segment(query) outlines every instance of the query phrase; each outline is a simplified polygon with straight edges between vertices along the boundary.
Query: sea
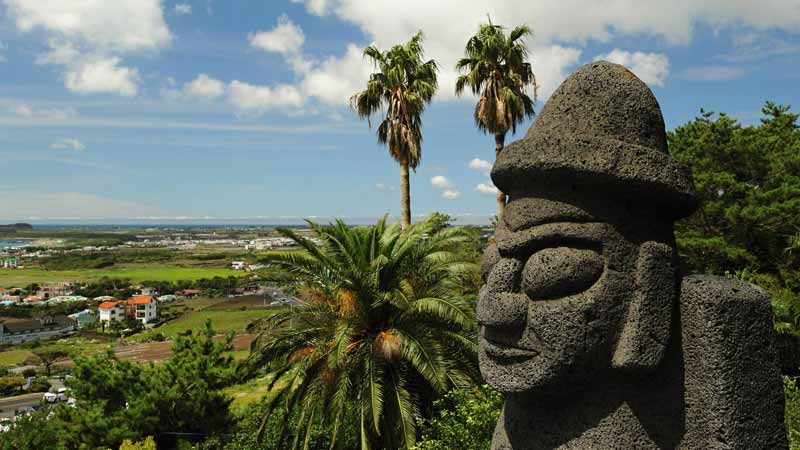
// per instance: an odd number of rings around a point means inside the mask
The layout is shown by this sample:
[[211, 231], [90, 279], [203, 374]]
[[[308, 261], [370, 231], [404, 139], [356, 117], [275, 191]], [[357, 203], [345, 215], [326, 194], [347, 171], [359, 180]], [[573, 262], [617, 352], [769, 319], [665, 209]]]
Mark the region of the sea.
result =
[[31, 241], [15, 240], [0, 240], [0, 250], [4, 250], [15, 249], [25, 247], [31, 245]]

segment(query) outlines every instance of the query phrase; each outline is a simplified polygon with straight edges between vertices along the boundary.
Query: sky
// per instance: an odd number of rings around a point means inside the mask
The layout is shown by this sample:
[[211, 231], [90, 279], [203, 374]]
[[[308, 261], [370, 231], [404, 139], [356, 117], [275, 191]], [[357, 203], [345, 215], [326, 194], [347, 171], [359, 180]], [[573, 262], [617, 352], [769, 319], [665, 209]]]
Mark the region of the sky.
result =
[[[356, 223], [399, 214], [399, 168], [375, 139], [375, 132], [346, 106], [349, 96], [364, 87], [373, 66], [361, 56], [364, 47], [373, 43], [382, 49], [407, 41], [418, 30], [424, 31], [426, 56], [440, 63], [440, 90], [424, 114], [422, 162], [411, 178], [412, 215], [417, 216], [436, 211], [452, 214], [465, 223], [485, 223], [495, 210], [494, 187], [487, 175], [494, 157], [494, 140], [474, 128], [474, 96], [454, 96], [455, 65], [467, 40], [487, 18], [508, 27], [529, 23], [535, 33], [526, 40], [539, 86], [537, 112], [564, 78], [583, 64], [602, 58], [627, 66], [651, 87], [661, 104], [668, 130], [695, 118], [703, 109], [725, 112], [746, 124], [758, 123], [765, 100], [800, 106], [800, 0], [616, 0], [594, 1], [558, 0], [402, 0], [0, 0], [0, 221], [27, 221], [37, 223], [293, 223], [305, 218], [324, 220], [336, 216]], [[531, 125], [527, 121], [506, 142], [521, 138]]]

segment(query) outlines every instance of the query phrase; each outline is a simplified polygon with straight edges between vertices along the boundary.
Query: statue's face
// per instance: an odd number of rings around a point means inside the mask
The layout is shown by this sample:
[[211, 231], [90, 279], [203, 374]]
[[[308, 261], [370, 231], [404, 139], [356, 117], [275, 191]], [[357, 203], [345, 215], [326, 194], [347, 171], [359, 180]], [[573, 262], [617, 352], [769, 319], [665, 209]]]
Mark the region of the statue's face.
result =
[[486, 282], [479, 296], [478, 317], [480, 325], [479, 358], [483, 377], [495, 388], [504, 393], [536, 392], [546, 395], [557, 395], [570, 391], [609, 369], [620, 329], [635, 289], [634, 274], [638, 245], [626, 239], [615, 224], [601, 221], [580, 209], [568, 204], [538, 198], [524, 198], [509, 203], [506, 209], [506, 221], [496, 235], [496, 248], [487, 249]]

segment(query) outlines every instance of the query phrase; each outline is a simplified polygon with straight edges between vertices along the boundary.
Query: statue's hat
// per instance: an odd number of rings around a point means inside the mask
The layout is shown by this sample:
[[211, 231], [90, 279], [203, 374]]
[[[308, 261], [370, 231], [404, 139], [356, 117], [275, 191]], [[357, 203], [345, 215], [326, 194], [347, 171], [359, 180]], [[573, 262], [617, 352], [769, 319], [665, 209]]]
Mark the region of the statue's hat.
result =
[[596, 61], [583, 66], [566, 79], [550, 98], [524, 138], [508, 145], [498, 158], [491, 173], [494, 184], [502, 191], [514, 197], [529, 195], [551, 185], [576, 185], [587, 186], [596, 192], [617, 193], [626, 198], [644, 201], [657, 207], [660, 213], [673, 218], [679, 218], [691, 214], [698, 206], [690, 170], [669, 155], [663, 117], [657, 100], [648, 86], [623, 66], [604, 61]]

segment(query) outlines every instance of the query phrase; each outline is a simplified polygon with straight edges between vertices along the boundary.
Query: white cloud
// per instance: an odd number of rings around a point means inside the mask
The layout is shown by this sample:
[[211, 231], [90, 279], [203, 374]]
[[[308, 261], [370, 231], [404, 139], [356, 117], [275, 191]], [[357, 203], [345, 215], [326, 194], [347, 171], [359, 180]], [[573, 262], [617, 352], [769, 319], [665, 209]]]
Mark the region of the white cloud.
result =
[[86, 146], [82, 142], [77, 139], [63, 138], [52, 142], [49, 147], [52, 149], [56, 149], [73, 150], [80, 151], [85, 150]]
[[478, 158], [474, 158], [468, 165], [470, 169], [482, 171], [486, 172], [491, 170], [493, 166], [489, 161], [483, 160]]
[[44, 220], [73, 218], [78, 219], [123, 218], [141, 216], [160, 216], [165, 214], [159, 209], [135, 202], [128, 201], [88, 194], [72, 192], [49, 192], [9, 190], [0, 190], [0, 203], [4, 206], [2, 214], [7, 215], [2, 220], [35, 218]]
[[[404, 41], [420, 29], [426, 33], [425, 46], [427, 58], [436, 58], [441, 66], [439, 100], [454, 99], [455, 62], [462, 54], [465, 43], [489, 13], [494, 22], [513, 26], [523, 23], [529, 23], [536, 34], [527, 41], [531, 49], [533, 68], [540, 86], [540, 99], [545, 100], [580, 60], [580, 47], [590, 41], [604, 43], [618, 37], [657, 37], [672, 45], [688, 45], [698, 24], [716, 29], [779, 29], [792, 32], [800, 31], [800, 11], [795, 0], [766, 0], [762, 2], [739, 0], [678, 0], [667, 2], [632, 0], [610, 0], [602, 2], [587, 2], [583, 0], [512, 0], [489, 2], [482, 0], [408, 0], [401, 2], [366, 0], [292, 0], [304, 4], [310, 13], [320, 15], [332, 14], [358, 27], [365, 35], [368, 42], [374, 42], [381, 50]], [[668, 71], [662, 59], [641, 60], [638, 67], [632, 67], [637, 74], [655, 84], [662, 83]], [[335, 77], [337, 72], [317, 67], [317, 78]], [[345, 65], [359, 65], [363, 63], [341, 56], [335, 59]], [[366, 77], [349, 80], [358, 87], [366, 83]]]
[[226, 88], [225, 83], [219, 80], [211, 78], [206, 73], [201, 73], [192, 81], [185, 84], [184, 85], [180, 94], [183, 98], [192, 99], [215, 99], [220, 97], [225, 94]]
[[436, 188], [441, 189], [448, 189], [452, 187], [450, 181], [446, 177], [441, 175], [437, 175], [430, 179], [431, 184]]
[[83, 94], [112, 93], [130, 97], [137, 95], [139, 75], [136, 69], [120, 66], [121, 59], [116, 57], [101, 59], [91, 59], [69, 67], [65, 75], [65, 85], [71, 91]]
[[228, 89], [229, 94], [228, 99], [231, 104], [241, 113], [253, 115], [260, 115], [268, 111], [275, 110], [283, 110], [283, 112], [296, 113], [301, 109], [304, 103], [304, 96], [298, 91], [296, 87], [290, 85], [264, 86], [252, 85], [235, 80], [229, 84]]
[[16, 22], [17, 28], [25, 32], [40, 28], [68, 40], [87, 45], [93, 48], [120, 52], [156, 49], [166, 46], [171, 40], [171, 34], [164, 20], [160, 0], [90, 0], [72, 1], [50, 0], [3, 0]]
[[49, 0], [0, 0], [8, 7], [9, 15], [15, 22], [17, 29], [23, 32], [43, 31], [49, 50], [39, 55], [35, 61], [39, 64], [50, 64], [62, 66], [64, 83], [69, 90], [80, 93], [110, 93], [133, 97], [138, 91], [138, 73], [135, 69], [121, 66], [122, 57], [130, 53], [153, 52], [170, 45], [172, 36], [166, 24], [161, 0], [89, 0], [71, 1]]
[[475, 187], [475, 191], [481, 194], [486, 195], [495, 195], [498, 193], [498, 189], [494, 185], [490, 183], [480, 183]]
[[304, 3], [308, 12], [315, 15], [322, 16], [328, 13], [328, 8], [331, 2], [328, 0], [290, 0], [294, 3]]
[[375, 188], [380, 192], [393, 192], [395, 189], [395, 187], [391, 185], [388, 185], [384, 183], [376, 183]]
[[658, 53], [630, 52], [619, 49], [614, 49], [610, 53], [603, 55], [599, 55], [595, 59], [602, 59], [625, 66], [644, 82], [651, 85], [662, 86], [669, 72], [670, 65], [667, 56], [662, 53]]
[[747, 72], [745, 68], [732, 66], [704, 66], [700, 67], [691, 67], [684, 70], [681, 75], [684, 79], [699, 81], [722, 81], [738, 79], [744, 76]]
[[258, 48], [265, 51], [278, 53], [286, 55], [299, 52], [305, 42], [305, 37], [301, 28], [294, 24], [285, 14], [278, 18], [278, 24], [270, 31], [262, 31], [247, 36], [251, 46]]
[[362, 49], [354, 44], [348, 44], [345, 54], [341, 57], [330, 57], [322, 62], [314, 65], [304, 73], [303, 79], [300, 84], [301, 88], [306, 95], [313, 97], [325, 104], [332, 106], [345, 106], [350, 96], [360, 90], [364, 89], [368, 78], [373, 69], [372, 65], [362, 57]]
[[5, 55], [5, 51], [7, 50], [8, 46], [1, 41], [0, 42], [0, 63], [3, 63], [7, 61], [7, 59]]
[[451, 189], [447, 189], [442, 192], [441, 197], [448, 200], [453, 200], [459, 197], [460, 196], [460, 192], [456, 190]]
[[430, 181], [433, 187], [442, 191], [441, 193], [441, 197], [447, 200], [453, 200], [459, 197], [460, 193], [451, 183], [444, 175], [438, 175], [431, 178]]
[[174, 9], [175, 14], [180, 15], [187, 15], [192, 13], [192, 7], [190, 4], [184, 3], [177, 3], [179, 4], [175, 4]]
[[19, 104], [14, 103], [7, 106], [7, 111], [18, 117], [26, 119], [47, 119], [64, 120], [76, 116], [78, 112], [73, 108], [69, 107], [65, 108], [58, 108], [54, 107], [48, 108], [35, 107], [28, 104], [21, 103]]

